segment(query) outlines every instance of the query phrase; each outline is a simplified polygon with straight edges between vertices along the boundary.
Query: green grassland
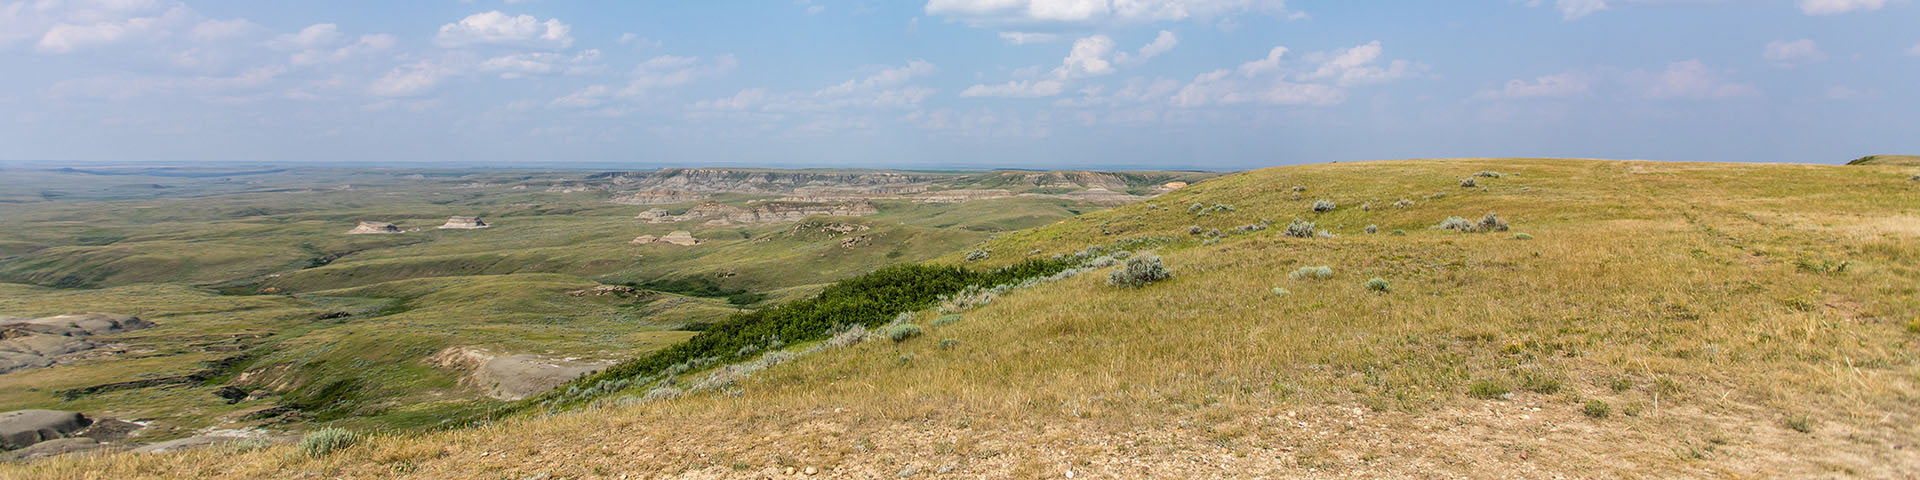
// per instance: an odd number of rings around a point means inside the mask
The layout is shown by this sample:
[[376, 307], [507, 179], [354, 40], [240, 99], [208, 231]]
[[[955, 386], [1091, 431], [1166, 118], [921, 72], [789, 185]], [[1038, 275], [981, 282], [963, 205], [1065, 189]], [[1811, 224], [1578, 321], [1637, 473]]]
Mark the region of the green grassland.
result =
[[[699, 478], [779, 476], [798, 468], [854, 478], [941, 471], [988, 478], [1060, 477], [1064, 470], [1091, 477], [1319, 477], [1344, 472], [1380, 477], [1910, 477], [1920, 473], [1920, 354], [1920, 187], [1914, 167], [1675, 163], [1537, 159], [1464, 159], [1345, 163], [1274, 168], [1220, 177], [1148, 201], [991, 237], [931, 260], [981, 270], [1103, 245], [1137, 245], [1162, 256], [1173, 278], [1134, 289], [1108, 284], [1109, 269], [1010, 290], [975, 308], [932, 307], [911, 315], [923, 334], [826, 349], [763, 370], [714, 393], [616, 403], [555, 415], [531, 415], [458, 431], [383, 435], [325, 457], [286, 449], [57, 459], [13, 471], [50, 478], [146, 476], [433, 478], [451, 476], [598, 478], [636, 471]], [[1509, 223], [1505, 231], [1465, 232], [1433, 228], [1449, 217], [1479, 220], [1490, 212]], [[1326, 232], [1302, 239], [1281, 234], [1296, 218]], [[1308, 265], [1330, 267], [1327, 278], [1288, 275]]]
[[[943, 205], [881, 199], [878, 216], [750, 225], [648, 224], [633, 217], [651, 207], [608, 203], [612, 189], [551, 193], [546, 186], [585, 183], [591, 172], [445, 169], [237, 168], [105, 168], [74, 171], [7, 169], [0, 193], [0, 314], [27, 317], [94, 311], [135, 314], [161, 325], [110, 339], [127, 351], [0, 377], [0, 410], [39, 408], [80, 411], [96, 417], [153, 420], [139, 439], [156, 442], [206, 429], [252, 426], [294, 431], [316, 422], [373, 430], [437, 427], [495, 403], [428, 357], [452, 347], [614, 362], [669, 347], [734, 314], [815, 294], [831, 282], [890, 265], [932, 259], [1007, 231], [1039, 226], [1103, 207], [1038, 196]], [[196, 374], [204, 376], [186, 384], [112, 390], [70, 398], [62, 391], [120, 382]], [[636, 235], [658, 235], [690, 229], [702, 245], [629, 244]], [[359, 220], [390, 221], [409, 232], [395, 235], [345, 235]], [[604, 284], [641, 287], [636, 295], [574, 296], [566, 293]], [[493, 227], [481, 230], [435, 229], [454, 215], [481, 217]], [[737, 205], [775, 195], [721, 194], [708, 200]], [[231, 404], [213, 392], [232, 386], [257, 395]], [[664, 205], [677, 213], [696, 204]], [[971, 178], [979, 173], [953, 173], [942, 177]]]

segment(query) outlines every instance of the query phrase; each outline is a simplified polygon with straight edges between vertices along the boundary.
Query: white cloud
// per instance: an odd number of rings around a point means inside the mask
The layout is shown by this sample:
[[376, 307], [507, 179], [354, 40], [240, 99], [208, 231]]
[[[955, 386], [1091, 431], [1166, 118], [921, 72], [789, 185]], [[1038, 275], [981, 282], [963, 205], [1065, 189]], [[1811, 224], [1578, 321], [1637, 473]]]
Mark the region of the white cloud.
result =
[[1826, 54], [1820, 49], [1816, 42], [1810, 39], [1802, 39], [1793, 41], [1774, 41], [1767, 44], [1763, 52], [1763, 57], [1774, 65], [1784, 67], [1792, 67], [1820, 61], [1827, 58]]
[[442, 63], [430, 61], [422, 61], [396, 67], [370, 85], [368, 91], [372, 95], [394, 97], [420, 95], [435, 87], [445, 79], [456, 73], [454, 69]]
[[663, 46], [663, 42], [640, 36], [631, 32], [623, 34], [617, 38], [617, 42], [622, 45], [630, 45], [642, 48], [658, 48]]
[[279, 44], [288, 48], [307, 49], [333, 44], [341, 38], [337, 25], [328, 23], [311, 25], [298, 32], [279, 36], [275, 41]]
[[999, 32], [998, 35], [1002, 40], [1014, 45], [1020, 45], [1034, 43], [1046, 43], [1056, 41], [1061, 37], [1057, 34], [1049, 33], [1015, 32]]
[[631, 72], [629, 82], [624, 86], [601, 84], [591, 85], [549, 102], [549, 106], [567, 108], [595, 108], [617, 99], [628, 99], [640, 97], [656, 89], [676, 87], [700, 79], [720, 76], [738, 67], [738, 61], [732, 54], [708, 58], [665, 55], [655, 57], [641, 63]]
[[1267, 56], [1262, 59], [1246, 62], [1239, 66], [1237, 70], [1241, 75], [1250, 77], [1272, 72], [1278, 71], [1281, 58], [1289, 51], [1287, 47], [1277, 46], [1270, 50]]
[[234, 19], [225, 21], [215, 20], [209, 20], [201, 22], [192, 28], [190, 35], [194, 40], [206, 42], [225, 40], [253, 35], [267, 29], [244, 19]]
[[1287, 105], [1330, 105], [1342, 103], [1347, 99], [1349, 87], [1394, 81], [1411, 76], [1420, 66], [1404, 60], [1392, 60], [1383, 67], [1378, 65], [1384, 53], [1380, 42], [1376, 41], [1355, 47], [1306, 55], [1301, 61], [1312, 68], [1288, 67], [1284, 61], [1290, 50], [1278, 46], [1269, 50], [1265, 57], [1243, 63], [1231, 70], [1225, 68], [1198, 75], [1169, 99], [1174, 106], [1189, 107], [1242, 104]]
[[1554, 98], [1584, 95], [1591, 91], [1591, 80], [1587, 75], [1578, 73], [1564, 73], [1542, 76], [1530, 81], [1519, 79], [1510, 80], [1503, 88], [1495, 90], [1484, 90], [1474, 96], [1475, 98], [1486, 99]]
[[1133, 24], [1164, 21], [1202, 20], [1249, 13], [1264, 13], [1284, 18], [1289, 15], [1283, 0], [929, 0], [924, 8], [926, 14], [952, 18], [977, 26], [1053, 23], [1078, 24]]
[[[176, 5], [155, 15], [145, 16], [119, 17], [123, 12], [138, 12], [146, 10], [129, 6], [105, 8], [98, 10], [78, 10], [66, 12], [68, 21], [59, 21], [46, 28], [35, 47], [38, 52], [59, 54], [87, 48], [138, 40], [151, 41], [168, 36], [175, 30], [192, 23], [197, 15], [183, 5]], [[12, 15], [15, 8], [21, 4], [8, 7], [8, 15]]]
[[601, 69], [602, 65], [598, 63], [602, 55], [598, 49], [590, 49], [571, 56], [559, 53], [538, 52], [507, 55], [487, 59], [480, 64], [479, 70], [490, 72], [499, 72], [502, 79], [516, 79], [531, 75], [542, 75], [559, 73], [568, 74], [576, 74], [592, 72]]
[[1608, 8], [1607, 0], [1555, 0], [1555, 8], [1562, 13], [1563, 18], [1570, 20], [1584, 17]]
[[900, 67], [885, 67], [870, 75], [845, 81], [841, 83], [810, 92], [794, 92], [778, 93], [759, 88], [746, 89], [731, 97], [697, 102], [694, 108], [718, 110], [807, 111], [826, 111], [847, 108], [914, 108], [936, 93], [936, 89], [906, 84], [917, 78], [924, 77], [938, 71], [936, 66], [923, 60], [913, 60]]
[[1879, 9], [1886, 4], [1886, 0], [1799, 0], [1798, 5], [1803, 12], [1809, 15], [1830, 15], [1846, 13], [1857, 11], [1870, 11]]
[[[1002, 97], [1025, 98], [1054, 96], [1063, 92], [1070, 83], [1077, 80], [1115, 73], [1114, 61], [1107, 58], [1114, 55], [1115, 41], [1104, 35], [1093, 35], [1076, 40], [1069, 52], [1060, 65], [1048, 72], [1044, 78], [1009, 81], [998, 85], [978, 84], [961, 91], [962, 97]], [[1162, 32], [1161, 36], [1147, 46], [1141, 48], [1138, 55], [1120, 54], [1123, 58], [1136, 59], [1129, 62], [1137, 62], [1170, 49], [1177, 41], [1170, 32]]]
[[1382, 46], [1378, 40], [1371, 43], [1316, 56], [1324, 60], [1314, 72], [1304, 75], [1304, 78], [1316, 80], [1332, 79], [1342, 86], [1387, 82], [1409, 76], [1416, 67], [1410, 62], [1403, 60], [1393, 60], [1384, 67], [1376, 66], [1375, 62], [1382, 56]]
[[434, 39], [435, 44], [450, 48], [478, 45], [508, 45], [541, 48], [566, 48], [572, 44], [571, 27], [557, 19], [540, 20], [530, 15], [509, 16], [497, 10], [469, 16], [456, 23], [443, 25]]
[[1142, 63], [1154, 57], [1171, 50], [1179, 43], [1178, 37], [1170, 31], [1162, 30], [1151, 43], [1142, 47], [1135, 53], [1122, 52], [1116, 55], [1115, 62], [1128, 65]]
[[[1554, 8], [1559, 11], [1565, 20], [1574, 20], [1625, 4], [1655, 4], [1710, 3], [1760, 3], [1751, 1], [1729, 0], [1554, 0]], [[1798, 0], [1797, 3], [1800, 10], [1809, 15], [1829, 15], [1860, 11], [1877, 10], [1886, 4], [1888, 0]], [[1536, 7], [1543, 4], [1545, 0], [1527, 0], [1526, 5]]]
[[1758, 96], [1760, 91], [1752, 85], [1732, 82], [1721, 78], [1720, 74], [1697, 59], [1670, 63], [1665, 71], [1657, 73], [1636, 72], [1630, 75], [1633, 81], [1642, 84], [1642, 92], [1646, 97], [1658, 99], [1721, 99]]

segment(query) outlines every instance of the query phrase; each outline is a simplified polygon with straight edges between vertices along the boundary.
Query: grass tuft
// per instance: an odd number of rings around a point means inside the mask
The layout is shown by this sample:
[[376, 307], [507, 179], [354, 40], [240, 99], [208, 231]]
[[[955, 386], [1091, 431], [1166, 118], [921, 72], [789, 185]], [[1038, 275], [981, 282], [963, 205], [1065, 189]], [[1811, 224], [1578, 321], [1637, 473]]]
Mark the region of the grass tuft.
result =
[[1306, 279], [1314, 279], [1314, 280], [1330, 278], [1334, 273], [1330, 266], [1309, 266], [1307, 267], [1302, 267], [1289, 274], [1289, 278], [1297, 280]]
[[309, 456], [316, 457], [326, 456], [336, 451], [351, 447], [362, 439], [356, 432], [340, 428], [329, 427], [307, 433], [298, 444], [298, 450]]
[[1487, 399], [1499, 399], [1503, 398], [1511, 393], [1511, 388], [1506, 382], [1496, 379], [1480, 379], [1472, 382], [1469, 387], [1469, 395], [1476, 398]]
[[1582, 413], [1591, 418], [1598, 419], [1604, 419], [1611, 415], [1611, 408], [1605, 401], [1597, 400], [1588, 400], [1583, 406]]

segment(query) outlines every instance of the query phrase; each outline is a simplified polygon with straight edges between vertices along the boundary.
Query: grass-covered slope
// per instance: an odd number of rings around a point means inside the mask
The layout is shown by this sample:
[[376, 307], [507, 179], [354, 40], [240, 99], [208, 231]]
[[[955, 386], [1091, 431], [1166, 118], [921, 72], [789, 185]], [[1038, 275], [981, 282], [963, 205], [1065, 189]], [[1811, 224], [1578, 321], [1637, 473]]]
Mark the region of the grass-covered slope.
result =
[[[830, 476], [1109, 477], [1836, 477], [1903, 478], [1920, 471], [1920, 297], [1920, 187], [1910, 168], [1491, 159], [1346, 163], [1275, 168], [1207, 180], [1158, 199], [1002, 236], [945, 258], [984, 269], [1140, 237], [1173, 237], [1157, 249], [1175, 276], [1140, 288], [1111, 287], [1104, 271], [1008, 292], [955, 318], [930, 309], [915, 316], [925, 334], [904, 341], [874, 340], [777, 365], [720, 393], [511, 420], [463, 431], [377, 437], [328, 455], [303, 455], [293, 448], [56, 460], [8, 472], [46, 478], [120, 476], [611, 477], [630, 472], [702, 478], [779, 476], [813, 469]], [[1451, 216], [1476, 222], [1490, 212], [1509, 224], [1506, 231], [1464, 232], [1431, 228]], [[1327, 233], [1300, 238], [1282, 234], [1296, 218]], [[1328, 266], [1331, 276], [1288, 275], [1307, 266]]]
[[1850, 161], [1847, 165], [1866, 165], [1889, 166], [1920, 166], [1920, 156], [1912, 155], [1870, 155]]

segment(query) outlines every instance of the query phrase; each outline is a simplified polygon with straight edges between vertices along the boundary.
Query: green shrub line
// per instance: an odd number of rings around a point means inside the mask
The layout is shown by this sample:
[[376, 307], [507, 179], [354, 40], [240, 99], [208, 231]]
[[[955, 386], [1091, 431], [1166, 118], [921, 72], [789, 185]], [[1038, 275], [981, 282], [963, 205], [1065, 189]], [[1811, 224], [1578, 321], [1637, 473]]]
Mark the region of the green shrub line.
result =
[[900, 313], [920, 310], [936, 305], [942, 298], [970, 288], [986, 288], [1050, 276], [1079, 266], [1090, 259], [1085, 254], [1030, 260], [985, 272], [958, 266], [905, 264], [886, 267], [833, 284], [813, 297], [735, 315], [724, 322], [714, 325], [682, 343], [622, 363], [507, 407], [495, 415], [509, 414], [535, 406], [552, 409], [583, 403], [593, 398], [565, 394], [569, 391], [597, 391], [611, 394], [613, 389], [596, 388], [602, 384], [629, 385], [636, 379], [655, 377], [695, 365], [727, 364], [748, 359], [769, 342], [788, 344], [828, 339], [838, 329], [854, 326], [872, 329], [888, 325]]

